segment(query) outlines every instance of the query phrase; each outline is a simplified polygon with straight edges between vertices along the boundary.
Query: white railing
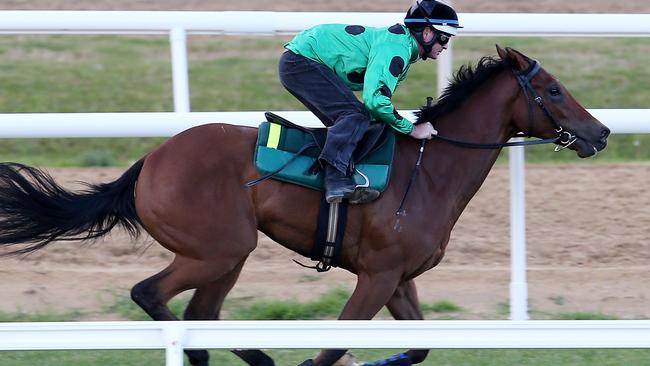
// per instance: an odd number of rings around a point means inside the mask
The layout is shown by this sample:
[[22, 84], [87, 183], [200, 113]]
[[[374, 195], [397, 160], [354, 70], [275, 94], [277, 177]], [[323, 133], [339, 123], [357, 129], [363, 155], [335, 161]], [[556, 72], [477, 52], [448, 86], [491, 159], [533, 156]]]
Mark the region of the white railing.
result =
[[[213, 12], [170, 11], [0, 11], [0, 33], [127, 33], [156, 33], [163, 34], [174, 28], [184, 29], [191, 33], [206, 34], [292, 34], [321, 23], [361, 24], [380, 27], [403, 21], [404, 12], [356, 12], [352, 13], [326, 12], [221, 11]], [[498, 35], [515, 36], [646, 36], [650, 31], [650, 14], [585, 14], [467, 13], [460, 13], [459, 17], [464, 26], [460, 34], [474, 36], [494, 36]], [[616, 26], [602, 26], [609, 23]]]
[[[175, 113], [13, 114], [0, 114], [0, 137], [26, 137], [169, 136], [197, 124], [212, 122], [225, 122], [256, 126], [262, 119], [261, 112], [190, 113], [186, 39], [187, 34], [290, 34], [320, 23], [361, 23], [371, 26], [382, 26], [402, 21], [402, 13], [317, 13], [243, 12], [160, 12], [0, 11], [0, 34], [100, 33], [119, 34], [166, 34], [170, 35]], [[602, 36], [625, 37], [650, 37], [650, 14], [459, 14], [465, 26], [460, 36]], [[516, 320], [527, 319], [527, 297], [525, 267], [525, 211], [523, 191], [523, 148], [515, 148], [511, 150], [512, 248], [511, 318]], [[590, 111], [616, 133], [650, 133], [650, 109], [620, 110], [613, 109], [597, 110]], [[601, 328], [612, 335], [606, 343], [598, 343], [597, 347], [615, 347], [618, 341], [625, 338], [616, 331], [616, 324]], [[451, 51], [448, 56], [439, 61], [439, 82], [443, 84], [451, 69]], [[281, 112], [297, 121], [309, 121], [318, 126], [312, 115], [302, 112]], [[291, 348], [302, 348], [307, 342], [303, 337], [292, 338]], [[398, 340], [408, 336], [406, 332], [397, 337], [381, 337], [391, 340], [390, 347], [398, 347]], [[471, 337], [474, 332], [460, 326], [464, 338]], [[632, 337], [639, 336], [638, 340], [648, 340], [647, 334], [642, 337], [636, 332], [630, 332]], [[517, 323], [508, 323], [510, 328], [522, 333]], [[562, 323], [569, 328], [586, 323]], [[555, 338], [555, 333], [540, 329], [539, 333], [551, 333], [550, 338]], [[403, 328], [408, 322], [399, 322], [394, 326]], [[344, 336], [347, 332], [336, 332], [336, 338]], [[66, 347], [75, 348], [79, 344], [69, 343]], [[341, 324], [328, 329], [344, 329]], [[519, 334], [513, 338], [520, 341], [524, 338]], [[232, 347], [246, 347], [247, 342]], [[606, 28], [604, 24], [617, 24]], [[10, 328], [2, 327], [12, 334]], [[353, 343], [345, 344], [351, 348]]]
[[0, 323], [0, 350], [139, 349], [166, 349], [166, 366], [183, 366], [183, 349], [227, 349], [242, 348], [285, 349], [306, 348], [310, 349], [331, 348], [361, 349], [376, 348], [436, 348], [440, 349], [479, 348], [521, 349], [528, 348], [650, 348], [650, 321], [371, 321], [238, 321], [120, 322]]
[[[57, 138], [72, 137], [76, 138], [97, 137], [168, 137], [195, 126], [203, 124], [216, 122], [255, 127], [264, 119], [264, 111], [250, 111], [246, 112], [191, 112], [187, 113], [165, 112], [119, 113], [56, 113], [0, 114], [0, 138]], [[613, 133], [624, 134], [650, 132], [650, 110], [638, 109], [592, 109], [588, 111], [612, 129]], [[311, 112], [293, 111], [275, 111], [280, 115], [306, 126], [317, 127], [323, 125]], [[404, 115], [413, 118], [412, 111], [405, 111]]]

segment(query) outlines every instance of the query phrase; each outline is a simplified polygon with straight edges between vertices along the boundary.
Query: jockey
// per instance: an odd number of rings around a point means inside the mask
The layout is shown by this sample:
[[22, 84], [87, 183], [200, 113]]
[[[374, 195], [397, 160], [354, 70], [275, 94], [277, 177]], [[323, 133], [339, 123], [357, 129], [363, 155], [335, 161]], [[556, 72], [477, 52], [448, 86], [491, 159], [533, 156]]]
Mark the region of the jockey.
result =
[[[460, 27], [456, 13], [451, 7], [436, 0], [418, 0], [407, 12], [403, 25], [399, 24], [383, 28], [375, 28], [358, 25], [326, 24], [313, 27], [302, 32], [285, 45], [286, 50], [279, 60], [279, 77], [284, 87], [310, 110], [328, 127], [327, 138], [319, 160], [324, 168], [325, 195], [327, 202], [332, 203], [348, 199], [350, 203], [362, 203], [371, 201], [379, 196], [379, 192], [363, 187], [357, 187], [353, 179], [354, 167], [352, 155], [358, 142], [362, 139], [372, 119], [386, 123], [398, 132], [416, 139], [431, 139], [436, 132], [430, 123], [415, 125], [397, 112], [390, 99], [399, 83], [406, 78], [410, 65], [421, 59], [436, 59]], [[358, 100], [353, 91], [362, 91], [363, 103]]]

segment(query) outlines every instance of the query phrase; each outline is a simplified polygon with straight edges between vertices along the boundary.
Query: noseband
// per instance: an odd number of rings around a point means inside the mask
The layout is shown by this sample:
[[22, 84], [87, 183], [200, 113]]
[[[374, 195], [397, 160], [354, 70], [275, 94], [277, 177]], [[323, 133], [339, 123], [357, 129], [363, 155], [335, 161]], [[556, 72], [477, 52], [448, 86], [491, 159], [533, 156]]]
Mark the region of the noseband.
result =
[[555, 126], [555, 131], [559, 134], [555, 142], [559, 146], [556, 146], [555, 151], [563, 150], [573, 144], [578, 138], [570, 132], [565, 130], [558, 122], [544, 104], [543, 98], [540, 96], [532, 86], [531, 81], [541, 69], [541, 64], [534, 59], [527, 72], [523, 74], [513, 69], [513, 72], [527, 100], [528, 114], [528, 130], [526, 137], [531, 137], [533, 129], [533, 109], [531, 99], [537, 104], [549, 121]]

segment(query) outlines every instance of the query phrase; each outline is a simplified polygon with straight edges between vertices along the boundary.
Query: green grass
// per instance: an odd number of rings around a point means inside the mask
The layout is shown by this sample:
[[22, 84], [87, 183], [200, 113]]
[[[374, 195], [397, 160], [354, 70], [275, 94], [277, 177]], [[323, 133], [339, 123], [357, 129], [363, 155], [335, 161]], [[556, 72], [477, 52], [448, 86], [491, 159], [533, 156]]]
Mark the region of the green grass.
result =
[[[124, 289], [124, 292], [112, 291], [113, 301], [105, 306], [102, 310], [102, 313], [107, 314], [114, 314], [119, 318], [134, 321], [148, 321], [152, 319], [128, 296], [128, 291]], [[170, 300], [168, 305], [169, 309], [181, 320], [183, 316], [183, 312], [189, 301], [190, 293], [184, 293]]]
[[[351, 294], [348, 290], [341, 288], [335, 288], [312, 300], [307, 301], [264, 299], [254, 300], [250, 298], [227, 299], [224, 305], [224, 319], [237, 320], [303, 320], [336, 319]], [[104, 313], [115, 314], [122, 318], [130, 320], [149, 320], [149, 318], [130, 298], [117, 295], [113, 303], [104, 308]], [[465, 310], [461, 307], [447, 300], [443, 300], [431, 304], [423, 303], [421, 307], [426, 319], [434, 319], [449, 318], [449, 313], [456, 313], [454, 318], [460, 318]], [[169, 306], [173, 313], [181, 318], [189, 296], [182, 296], [181, 298], [172, 300]], [[380, 315], [383, 317], [391, 317], [387, 312]]]
[[301, 302], [293, 300], [288, 301], [268, 300], [264, 300], [258, 301], [248, 304], [240, 302], [237, 306], [233, 306], [229, 313], [229, 318], [235, 320], [255, 319], [262, 320], [301, 320], [324, 319], [328, 318], [335, 319], [341, 311], [345, 303], [350, 296], [350, 292], [344, 289], [335, 289], [326, 293], [315, 300], [306, 302]]
[[422, 311], [425, 313], [429, 312], [442, 313], [460, 312], [464, 310], [461, 307], [451, 302], [446, 300], [442, 300], [431, 304], [421, 304]]
[[[334, 289], [329, 291], [312, 301], [282, 300], [274, 300], [266, 299], [254, 300], [250, 298], [227, 299], [224, 305], [224, 319], [237, 320], [284, 320], [335, 319], [340, 312], [350, 295], [349, 291], [342, 289]], [[116, 296], [115, 301], [104, 309], [104, 313], [115, 314], [122, 318], [130, 320], [151, 320], [130, 298], [122, 296]], [[180, 299], [174, 299], [169, 306], [173, 313], [182, 318], [183, 311], [188, 301], [188, 296], [181, 296]]]
[[615, 320], [620, 319], [616, 316], [605, 314], [598, 312], [572, 312], [568, 313], [560, 313], [555, 315], [553, 319], [562, 320]]
[[[336, 319], [352, 293], [345, 288], [333, 288], [317, 297], [304, 301], [246, 297], [242, 298], [227, 298], [220, 318], [228, 320], [303, 320]], [[126, 291], [121, 292], [111, 291], [108, 297], [113, 299], [103, 307], [94, 311], [74, 309], [64, 312], [49, 311], [27, 312], [20, 309], [14, 312], [0, 312], [0, 322], [37, 322], [60, 321], [83, 321], [100, 315], [105, 318], [139, 321], [151, 320], [149, 316], [133, 302]], [[466, 309], [448, 300], [443, 300], [432, 303], [420, 303], [425, 319], [460, 319], [475, 318], [477, 314], [473, 314], [471, 309]], [[550, 320], [617, 320], [619, 316], [593, 311], [567, 311], [552, 313], [531, 308], [530, 313], [531, 319]], [[169, 304], [170, 310], [181, 320], [192, 292], [188, 292], [174, 298]], [[495, 304], [492, 314], [478, 314], [481, 319], [507, 319], [509, 314], [509, 304], [501, 302]], [[390, 313], [383, 310], [377, 317], [383, 319], [391, 319]]]
[[[227, 299], [223, 308], [222, 318], [232, 320], [303, 320], [336, 319], [341, 311], [351, 293], [347, 290], [342, 288], [334, 288], [311, 300], [306, 301], [267, 299], [241, 298]], [[95, 314], [101, 314], [116, 319], [122, 319], [136, 321], [144, 321], [151, 320], [148, 315], [131, 300], [126, 291], [124, 293], [113, 291], [111, 295], [113, 300], [105, 306], [95, 312], [82, 311], [78, 310], [63, 312], [48, 311], [29, 313], [20, 310], [15, 312], [0, 312], [0, 322], [29, 322], [52, 321], [79, 321], [90, 318]], [[460, 313], [464, 311], [461, 307], [448, 301], [441, 301], [431, 304], [422, 304], [422, 309], [426, 314], [426, 318], [439, 318], [439, 315], [449, 313]], [[190, 294], [186, 293], [170, 301], [169, 308], [178, 318], [182, 318], [184, 309], [189, 300]], [[382, 318], [391, 317], [387, 312], [382, 314]]]
[[122, 366], [135, 365], [165, 365], [165, 355], [164, 350], [146, 351], [118, 350], [120, 351], [98, 351], [92, 350], [90, 351], [8, 351], [0, 352], [0, 366], [25, 366], [30, 365], [53, 366], [95, 366], [102, 365], [109, 366], [118, 365]]
[[[0, 79], [4, 82], [0, 91], [0, 109], [3, 113], [26, 112], [140, 112], [172, 111], [173, 107], [168, 41], [164, 36], [24, 36], [2, 35], [0, 40]], [[647, 108], [650, 71], [646, 63], [650, 43], [642, 38], [625, 38], [616, 40], [617, 47], [602, 47], [602, 40], [586, 38], [458, 38], [455, 43], [454, 52], [455, 66], [475, 62], [482, 56], [495, 54], [494, 43], [513, 47], [541, 61], [545, 68], [558, 77], [584, 106], [590, 108]], [[191, 102], [193, 111], [280, 110], [305, 109], [300, 103], [281, 87], [277, 77], [277, 61], [287, 37], [225, 37], [191, 36], [189, 40], [189, 55]], [[166, 139], [50, 139], [0, 140], [0, 160], [14, 161], [43, 166], [81, 166], [128, 165]], [[411, 68], [410, 76], [400, 87], [393, 100], [399, 109], [413, 109], [424, 103], [424, 96], [435, 96], [436, 62], [419, 62]], [[608, 149], [594, 161], [650, 160], [650, 136], [646, 135], [612, 136]], [[527, 148], [527, 162], [577, 162], [574, 152], [553, 153], [550, 147]]]
[[[650, 349], [623, 349], [619, 350], [607, 349], [538, 349], [479, 350], [473, 349], [433, 349], [426, 361], [419, 365], [426, 366], [519, 366], [527, 365], [544, 366], [602, 366], [645, 365], [650, 357]], [[33, 365], [54, 366], [76, 366], [117, 365], [124, 366], [163, 365], [165, 360], [164, 351], [160, 350], [140, 351], [10, 351], [0, 352], [0, 366], [29, 366]], [[267, 350], [268, 354], [274, 359], [277, 365], [296, 365], [308, 358], [314, 358], [318, 350]], [[385, 350], [351, 350], [360, 361], [376, 361], [404, 351], [402, 350]], [[245, 364], [229, 352], [224, 350], [211, 350], [211, 365], [222, 365], [237, 366]]]
[[21, 310], [16, 312], [0, 312], [0, 322], [45, 322], [70, 321], [79, 320], [87, 314], [79, 310], [75, 310], [62, 313], [58, 312], [45, 311], [35, 312], [25, 312]]
[[123, 166], [128, 166], [138, 159], [164, 142], [165, 138], [129, 138], [107, 139], [103, 138], [81, 139], [0, 139], [0, 161], [13, 161], [30, 165], [56, 167], [65, 166], [104, 166], [108, 165]]

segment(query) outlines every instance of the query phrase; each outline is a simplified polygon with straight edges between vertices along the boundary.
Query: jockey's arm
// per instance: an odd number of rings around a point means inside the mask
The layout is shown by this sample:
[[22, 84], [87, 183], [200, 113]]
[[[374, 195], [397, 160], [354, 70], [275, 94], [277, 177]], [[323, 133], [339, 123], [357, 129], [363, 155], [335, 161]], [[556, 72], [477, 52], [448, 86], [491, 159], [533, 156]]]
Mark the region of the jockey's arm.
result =
[[405, 134], [410, 134], [413, 129], [413, 123], [399, 114], [393, 105], [391, 99], [394, 92], [398, 85], [399, 81], [405, 74], [408, 70], [408, 62], [409, 56], [408, 49], [401, 45], [384, 44], [374, 46], [369, 56], [368, 64], [365, 75], [363, 93], [363, 100], [366, 107], [375, 119], [386, 123], [399, 132]]

